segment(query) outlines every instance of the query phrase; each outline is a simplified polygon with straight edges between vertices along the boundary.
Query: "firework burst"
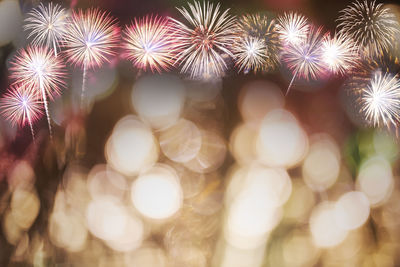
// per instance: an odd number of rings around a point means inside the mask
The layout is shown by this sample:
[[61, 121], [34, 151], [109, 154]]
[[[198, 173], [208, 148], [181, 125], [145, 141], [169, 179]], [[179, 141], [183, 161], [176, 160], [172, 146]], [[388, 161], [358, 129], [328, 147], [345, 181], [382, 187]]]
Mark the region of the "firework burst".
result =
[[238, 67], [240, 71], [249, 72], [252, 68], [256, 72], [264, 67], [267, 61], [266, 48], [263, 40], [253, 37], [245, 36], [247, 37], [239, 38], [238, 40], [233, 48], [235, 63]]
[[357, 59], [358, 53], [357, 54], [358, 49], [357, 45], [352, 41], [352, 39], [342, 34], [335, 34], [335, 36], [326, 35], [322, 43], [322, 57], [324, 62], [326, 66], [329, 71], [335, 74], [339, 74], [343, 75], [354, 67]]
[[42, 108], [42, 103], [41, 103], [31, 85], [18, 85], [16, 86], [11, 86], [4, 96], [0, 100], [1, 114], [14, 125], [18, 125], [22, 127], [27, 124], [29, 124], [33, 140], [34, 140], [34, 136], [33, 123], [41, 117], [42, 113], [41, 106]]
[[170, 20], [166, 18], [146, 16], [146, 18], [136, 20], [124, 29], [124, 41], [125, 57], [131, 61], [137, 68], [145, 70], [149, 68], [153, 71], [161, 72], [161, 70], [168, 70], [173, 63], [174, 54], [174, 36], [171, 30], [171, 25]]
[[390, 12], [389, 8], [384, 8], [383, 4], [378, 4], [374, 1], [357, 1], [350, 5], [340, 12], [341, 14], [338, 19], [339, 25], [338, 23], [339, 32], [353, 39], [359, 47], [360, 50], [364, 55], [369, 56], [379, 55], [384, 51], [388, 51], [396, 35], [400, 34], [399, 25], [394, 14]]
[[277, 22], [277, 30], [280, 36], [280, 39], [286, 44], [298, 44], [306, 39], [310, 26], [307, 20], [304, 16], [293, 12], [288, 13], [284, 13], [284, 15], [278, 17]]
[[116, 20], [107, 13], [97, 9], [89, 9], [85, 12], [82, 10], [72, 12], [71, 18], [68, 24], [66, 37], [64, 42], [65, 52], [68, 57], [68, 61], [75, 65], [80, 65], [83, 69], [83, 74], [82, 93], [81, 100], [84, 99], [86, 76], [87, 69], [93, 68], [101, 66], [105, 62], [109, 62], [111, 56], [117, 55], [115, 50], [119, 45], [119, 29], [116, 25]]
[[235, 32], [236, 26], [234, 17], [229, 15], [227, 10], [221, 12], [219, 3], [215, 6], [211, 3], [204, 1], [202, 5], [195, 0], [194, 4], [189, 4], [189, 9], [181, 8], [177, 8], [187, 21], [188, 25], [173, 19], [173, 29], [176, 34], [176, 46], [178, 50], [177, 61], [182, 67], [182, 72], [189, 73], [192, 78], [206, 78], [216, 76], [221, 76], [227, 68], [223, 54], [233, 56], [230, 48], [236, 39]]
[[282, 55], [282, 59], [286, 62], [287, 66], [294, 72], [293, 77], [291, 81], [287, 90], [286, 94], [288, 94], [293, 83], [296, 77], [301, 77], [307, 80], [312, 79], [317, 79], [321, 74], [324, 68], [324, 64], [322, 54], [322, 42], [324, 38], [322, 34], [322, 28], [317, 28], [311, 27], [307, 35], [306, 39], [298, 43], [293, 44], [289, 44], [283, 51]]
[[64, 78], [66, 77], [65, 67], [60, 58], [55, 56], [52, 50], [45, 47], [30, 46], [25, 49], [20, 49], [17, 54], [11, 62], [11, 66], [10, 69], [11, 73], [10, 77], [14, 80], [16, 84], [28, 85], [32, 85], [35, 92], [42, 98], [46, 113], [50, 135], [52, 136], [49, 112], [48, 109], [48, 103], [47, 98], [53, 99], [61, 93], [61, 88], [65, 86]]
[[[273, 69], [279, 64], [280, 44], [280, 39], [277, 30], [277, 25], [273, 19], [271, 19], [265, 15], [259, 14], [252, 15], [247, 15], [243, 16], [238, 20], [239, 36], [239, 48], [253, 47], [261, 50], [262, 45], [264, 48], [264, 52], [259, 51], [256, 57], [252, 56], [256, 61], [263, 60], [262, 65], [257, 67], [262, 70], [265, 71]], [[251, 56], [255, 54], [250, 50], [248, 54]], [[242, 38], [246, 39], [245, 41], [241, 41]]]
[[377, 71], [373, 76], [370, 82], [361, 95], [362, 111], [365, 113], [367, 120], [371, 122], [374, 126], [379, 126], [381, 122], [388, 127], [392, 124], [397, 125], [400, 120], [400, 80], [395, 76], [388, 73], [382, 73], [381, 71]]
[[66, 32], [67, 20], [67, 11], [58, 4], [52, 5], [54, 4], [50, 2], [48, 6], [44, 6], [41, 2], [39, 6], [28, 13], [28, 16], [25, 20], [26, 23], [23, 28], [26, 30], [30, 31], [28, 38], [33, 37], [33, 44], [38, 45], [46, 45], [53, 48], [55, 54], [57, 57], [57, 49], [61, 41], [64, 37]]

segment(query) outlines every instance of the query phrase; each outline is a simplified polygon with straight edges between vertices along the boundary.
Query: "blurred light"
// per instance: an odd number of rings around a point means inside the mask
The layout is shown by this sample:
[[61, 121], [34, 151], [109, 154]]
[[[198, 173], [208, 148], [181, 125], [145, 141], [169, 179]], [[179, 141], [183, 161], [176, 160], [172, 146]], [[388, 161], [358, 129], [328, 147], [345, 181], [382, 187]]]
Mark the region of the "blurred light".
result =
[[225, 203], [229, 205], [228, 214], [226, 220], [225, 237], [230, 244], [239, 248], [245, 249], [257, 247], [267, 240], [268, 234], [280, 220], [282, 214], [280, 207], [289, 198], [291, 191], [291, 183], [290, 178], [284, 170], [268, 168], [256, 165], [250, 168], [247, 172], [239, 169], [238, 174], [234, 175], [229, 185]]
[[316, 248], [312, 241], [312, 239], [308, 233], [296, 230], [288, 236], [284, 241], [283, 246], [283, 259], [285, 263], [285, 266], [295, 267], [308, 266], [314, 266], [314, 265], [318, 259], [319, 254], [318, 248]]
[[345, 239], [347, 235], [347, 231], [337, 225], [335, 218], [335, 207], [334, 203], [325, 201], [317, 205], [314, 209], [311, 215], [310, 220], [310, 229], [313, 239], [314, 243], [319, 247], [332, 247], [337, 245], [341, 243]]
[[37, 216], [39, 212], [40, 206], [40, 202], [36, 192], [32, 191], [28, 191], [23, 189], [18, 189], [13, 192], [10, 205], [11, 211], [11, 215], [16, 224], [22, 229], [26, 230], [30, 228]]
[[185, 167], [186, 167], [195, 172], [202, 173], [208, 173], [217, 170], [224, 162], [226, 155], [227, 150], [226, 146], [225, 141], [220, 135], [211, 131], [202, 130], [201, 132], [202, 140], [201, 147], [195, 158], [189, 161], [184, 163]]
[[221, 249], [222, 251], [220, 254], [221, 260], [220, 258], [221, 263], [214, 266], [227, 267], [258, 267], [262, 266], [262, 263], [264, 259], [265, 250], [265, 246], [260, 246], [253, 249], [241, 249], [224, 242]]
[[178, 177], [180, 178], [180, 182], [183, 193], [183, 197], [186, 199], [191, 198], [197, 195], [204, 189], [205, 183], [205, 174], [193, 172], [183, 166], [183, 165], [171, 162], [171, 166], [174, 168], [177, 173]]
[[326, 134], [317, 134], [310, 137], [311, 143], [309, 152], [303, 163], [302, 170], [303, 178], [306, 184], [314, 191], [323, 191], [327, 189], [335, 183], [339, 175], [340, 167], [340, 150], [332, 138]]
[[250, 163], [257, 159], [256, 148], [256, 139], [258, 131], [249, 125], [247, 124], [242, 124], [236, 128], [231, 135], [230, 142], [230, 149], [237, 162], [242, 165]]
[[101, 199], [96, 199], [89, 203], [86, 214], [88, 227], [91, 233], [97, 237], [106, 241], [106, 244], [115, 250], [120, 251], [129, 251], [139, 247], [142, 241], [144, 231], [142, 222], [131, 214], [129, 214], [127, 209], [123, 206], [115, 202], [109, 198], [105, 197]]
[[304, 223], [308, 221], [308, 219], [311, 209], [315, 206], [316, 200], [313, 192], [310, 188], [305, 185], [301, 179], [293, 179], [293, 188], [292, 193], [288, 201], [285, 205], [285, 211], [284, 215], [285, 219], [296, 222], [300, 223]]
[[143, 246], [130, 254], [125, 255], [125, 266], [144, 267], [167, 267], [167, 259], [164, 251], [160, 248], [154, 245], [143, 245]]
[[0, 47], [14, 40], [21, 32], [22, 16], [18, 1], [14, 0], [4, 0], [0, 2]]
[[399, 150], [395, 140], [393, 136], [390, 136], [387, 132], [379, 131], [375, 131], [373, 137], [373, 145], [377, 154], [382, 156], [386, 158], [387, 160], [391, 162], [395, 161], [398, 157]]
[[264, 163], [271, 166], [292, 167], [299, 163], [305, 155], [308, 145], [308, 141], [306, 133], [300, 127], [297, 121], [292, 114], [284, 110], [273, 110], [266, 115], [262, 122], [258, 138], [257, 146], [257, 150], [260, 160]]
[[361, 192], [352, 191], [346, 193], [340, 197], [336, 204], [335, 213], [336, 224], [346, 230], [351, 230], [355, 229], [359, 227], [365, 223], [369, 216], [370, 210], [368, 198]]
[[210, 102], [215, 101], [216, 97], [220, 94], [220, 92], [222, 89], [222, 79], [220, 78], [215, 78], [211, 79], [203, 80], [187, 81], [187, 95], [189, 99], [195, 102]]
[[8, 183], [10, 191], [14, 191], [18, 188], [23, 188], [28, 189], [32, 188], [35, 181], [35, 176], [34, 172], [30, 163], [24, 160], [21, 160], [14, 163], [15, 164], [8, 175]]
[[171, 75], [154, 75], [152, 76], [144, 76], [135, 82], [132, 93], [132, 103], [135, 110], [142, 119], [150, 123], [151, 126], [157, 129], [161, 129], [170, 126], [176, 122], [179, 118], [185, 102], [185, 89], [183, 83], [178, 78]]
[[88, 190], [90, 194], [93, 199], [101, 198], [107, 196], [112, 198], [117, 201], [122, 201], [124, 198], [124, 194], [128, 186], [127, 182], [123, 176], [116, 172], [106, 165], [97, 165], [92, 168], [89, 174], [87, 180]]
[[159, 139], [161, 150], [170, 160], [177, 162], [186, 162], [194, 158], [200, 150], [202, 141], [201, 132], [193, 122], [184, 119], [180, 119], [180, 120], [170, 127], [160, 132]]
[[117, 123], [112, 134], [109, 138], [106, 145], [105, 152], [108, 163], [114, 168], [125, 175], [132, 176], [137, 174], [141, 170], [152, 165], [157, 161], [158, 155], [158, 148], [154, 137], [150, 129], [143, 123], [133, 116], [126, 116]]
[[[106, 64], [98, 68], [94, 71], [87, 72], [86, 81], [85, 101], [89, 102], [103, 99], [110, 95], [113, 91], [117, 83], [117, 69]], [[75, 99], [80, 99], [81, 95], [82, 85], [82, 70], [77, 70], [72, 73], [72, 87], [71, 89]]]
[[388, 161], [382, 157], [372, 157], [362, 164], [357, 178], [357, 189], [365, 194], [370, 202], [371, 206], [377, 206], [381, 204], [386, 201], [389, 197], [393, 189], [394, 182], [391, 167]]
[[238, 100], [239, 110], [244, 121], [251, 124], [255, 126], [259, 125], [265, 116], [268, 112], [274, 109], [278, 109], [283, 108], [285, 100], [281, 91], [277, 85], [273, 83], [266, 81], [254, 81], [245, 85], [240, 92]]
[[[65, 249], [71, 252], [77, 252], [83, 250], [86, 244], [87, 237], [88, 235], [83, 216], [82, 216], [77, 212], [72, 209], [67, 210], [58, 210], [53, 212], [49, 217], [49, 237], [53, 244], [57, 246]], [[63, 197], [59, 193], [57, 197]]]
[[170, 166], [159, 164], [141, 174], [133, 183], [131, 193], [132, 201], [137, 210], [142, 214], [147, 217], [155, 219], [165, 219], [176, 213], [181, 207], [183, 198], [179, 180], [175, 171]]

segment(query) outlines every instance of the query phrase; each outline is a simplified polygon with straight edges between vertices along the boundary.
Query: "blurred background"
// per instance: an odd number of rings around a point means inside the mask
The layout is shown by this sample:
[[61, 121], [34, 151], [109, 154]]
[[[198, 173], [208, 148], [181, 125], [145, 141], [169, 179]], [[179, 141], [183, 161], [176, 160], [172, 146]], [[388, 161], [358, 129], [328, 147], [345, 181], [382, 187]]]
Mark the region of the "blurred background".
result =
[[[137, 71], [128, 60], [116, 58], [109, 64], [88, 72], [87, 94], [88, 110], [84, 115], [79, 110], [79, 99], [82, 82], [82, 70], [68, 66], [67, 87], [60, 97], [49, 104], [55, 139], [50, 142], [45, 118], [34, 125], [37, 136], [36, 146], [31, 140], [29, 126], [19, 130], [0, 118], [0, 266], [79, 266], [190, 267], [222, 266], [227, 267], [279, 266], [400, 266], [400, 214], [399, 159], [399, 147], [396, 135], [385, 130], [368, 128], [343, 86], [346, 77], [333, 77], [314, 82], [296, 81], [289, 95], [283, 96], [291, 77], [290, 71], [283, 66], [268, 74], [237, 74], [232, 66], [224, 78], [200, 82], [189, 80], [176, 69], [161, 75]], [[301, 12], [317, 25], [322, 25], [326, 31], [334, 32], [339, 11], [347, 6], [351, 1], [293, 0], [234, 0], [220, 3], [236, 15], [263, 11], [271, 16], [290, 10]], [[25, 14], [40, 1], [1, 0], [0, 8], [0, 94], [4, 93], [9, 85], [8, 74], [9, 62], [18, 48], [26, 46], [29, 41], [21, 28]], [[118, 18], [120, 26], [128, 24], [133, 18], [153, 14], [182, 18], [174, 7], [186, 5], [186, 1], [157, 0], [149, 1], [115, 0], [67, 1], [53, 1], [71, 8], [100, 7]], [[393, 1], [384, 1], [399, 18], [400, 6]]]

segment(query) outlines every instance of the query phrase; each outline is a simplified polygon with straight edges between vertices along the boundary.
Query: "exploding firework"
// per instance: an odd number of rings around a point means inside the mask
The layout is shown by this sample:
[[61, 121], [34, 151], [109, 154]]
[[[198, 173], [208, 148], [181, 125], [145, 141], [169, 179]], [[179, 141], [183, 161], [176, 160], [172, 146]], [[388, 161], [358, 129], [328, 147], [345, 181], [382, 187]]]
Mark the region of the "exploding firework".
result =
[[326, 35], [322, 43], [322, 57], [325, 64], [329, 71], [335, 74], [339, 74], [343, 75], [354, 67], [357, 60], [358, 52], [357, 54], [358, 49], [357, 45], [352, 41], [352, 39], [342, 34], [336, 34], [333, 38], [328, 35]]
[[68, 35], [67, 33], [64, 44], [65, 52], [68, 57], [68, 61], [75, 65], [80, 65], [83, 69], [83, 76], [81, 100], [84, 99], [86, 76], [87, 69], [93, 68], [101, 66], [105, 62], [109, 62], [111, 56], [114, 56], [116, 53], [115, 49], [119, 46], [118, 42], [119, 38], [119, 29], [116, 25], [116, 20], [105, 12], [98, 9], [90, 9], [85, 12], [83, 10], [79, 10], [76, 12], [72, 12], [71, 18], [67, 28]]
[[54, 4], [50, 2], [48, 6], [44, 6], [41, 2], [39, 7], [34, 9], [28, 13], [28, 16], [25, 20], [24, 30], [30, 31], [28, 38], [33, 37], [33, 44], [38, 45], [46, 45], [53, 48], [55, 54], [57, 57], [57, 49], [61, 41], [64, 37], [66, 32], [67, 20], [67, 11], [58, 4], [52, 5]]
[[[239, 48], [253, 47], [256, 48], [261, 49], [261, 43], [263, 43], [264, 51], [261, 59], [261, 53], [257, 53], [257, 57], [253, 57], [256, 61], [263, 60], [262, 66], [258, 66], [261, 70], [266, 71], [274, 68], [278, 65], [279, 61], [280, 47], [281, 45], [279, 35], [277, 31], [277, 25], [273, 19], [271, 19], [265, 15], [259, 14], [253, 15], [246, 15], [241, 17], [238, 22], [239, 34]], [[255, 54], [251, 50], [249, 56], [251, 56]], [[241, 38], [247, 39], [244, 41], [240, 41]]]
[[306, 39], [298, 43], [290, 44], [284, 49], [282, 54], [282, 58], [293, 72], [293, 77], [290, 83], [286, 94], [288, 94], [293, 82], [298, 76], [307, 79], [317, 79], [320, 75], [324, 68], [324, 64], [322, 54], [322, 42], [324, 38], [322, 34], [322, 28], [317, 28], [311, 27], [307, 35]]
[[284, 15], [278, 17], [277, 22], [277, 30], [280, 36], [280, 39], [286, 44], [297, 44], [305, 40], [310, 27], [307, 20], [304, 16], [293, 12], [288, 13], [284, 13]]
[[238, 39], [238, 40], [233, 48], [235, 63], [238, 67], [240, 71], [249, 72], [252, 68], [256, 72], [264, 67], [266, 63], [267, 59], [266, 51], [266, 47], [263, 40], [253, 37], [246, 36]]
[[400, 120], [400, 80], [394, 75], [387, 73], [382, 73], [381, 71], [377, 71], [372, 78], [370, 82], [363, 92], [361, 97], [362, 109], [366, 116], [367, 120], [375, 126], [378, 126], [382, 123], [388, 127], [392, 124], [397, 125]]
[[41, 117], [42, 113], [41, 106], [42, 108], [42, 103], [41, 103], [32, 87], [34, 85], [18, 85], [14, 86], [11, 86], [5, 94], [0, 101], [1, 114], [14, 125], [18, 125], [22, 127], [27, 124], [29, 124], [31, 130], [32, 138], [34, 139], [33, 123]]
[[161, 69], [168, 70], [171, 65], [173, 65], [174, 51], [174, 36], [171, 30], [170, 20], [166, 18], [154, 17], [155, 18], [147, 16], [145, 18], [136, 20], [124, 30], [124, 42], [125, 56], [137, 67], [145, 70], [149, 68], [153, 71], [161, 72]]
[[50, 134], [52, 136], [51, 130], [50, 117], [48, 109], [48, 105], [47, 96], [52, 100], [61, 93], [61, 89], [65, 84], [64, 79], [66, 75], [64, 67], [65, 67], [60, 58], [55, 56], [52, 50], [45, 47], [30, 46], [25, 49], [20, 49], [17, 54], [11, 62], [11, 66], [10, 69], [11, 73], [10, 77], [18, 84], [27, 85], [32, 85], [35, 92], [42, 98], [46, 113]]
[[235, 22], [235, 18], [229, 15], [227, 10], [221, 13], [219, 3], [215, 7], [212, 3], [204, 2], [202, 5], [195, 0], [194, 4], [189, 4], [189, 9], [181, 8], [177, 8], [188, 22], [188, 25], [173, 19], [173, 29], [176, 34], [176, 48], [180, 51], [177, 55], [177, 61], [182, 67], [182, 72], [189, 73], [192, 78], [205, 78], [222, 75], [227, 67], [223, 54], [233, 56], [230, 48], [236, 39], [235, 32], [236, 27]]
[[372, 56], [381, 54], [384, 51], [388, 51], [396, 35], [400, 34], [399, 25], [394, 14], [390, 12], [389, 8], [384, 8], [383, 4], [378, 4], [374, 1], [369, 2], [365, 0], [363, 1], [357, 1], [340, 12], [341, 14], [338, 19], [339, 25], [338, 23], [339, 32], [353, 39], [359, 47], [360, 52], [367, 56]]

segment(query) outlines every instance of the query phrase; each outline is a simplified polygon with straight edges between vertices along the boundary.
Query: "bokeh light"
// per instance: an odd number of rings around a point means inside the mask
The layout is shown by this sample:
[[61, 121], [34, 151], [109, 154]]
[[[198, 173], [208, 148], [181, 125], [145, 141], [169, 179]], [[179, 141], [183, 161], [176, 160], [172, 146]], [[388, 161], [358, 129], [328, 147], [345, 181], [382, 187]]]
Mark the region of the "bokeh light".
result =
[[138, 211], [145, 216], [154, 219], [165, 219], [173, 215], [179, 210], [182, 204], [182, 198], [183, 200], [182, 192], [176, 172], [170, 166], [159, 164], [141, 174], [134, 182], [132, 186], [131, 193], [132, 202]]

